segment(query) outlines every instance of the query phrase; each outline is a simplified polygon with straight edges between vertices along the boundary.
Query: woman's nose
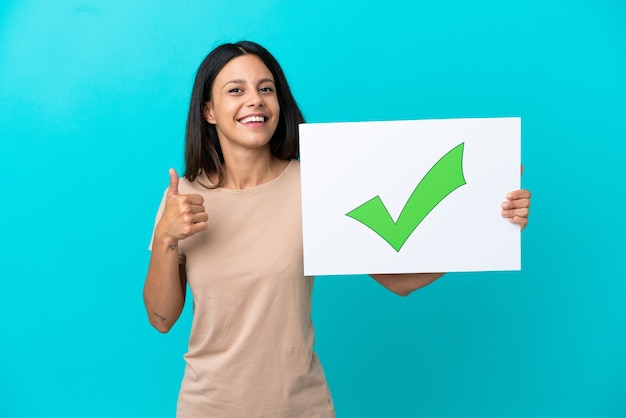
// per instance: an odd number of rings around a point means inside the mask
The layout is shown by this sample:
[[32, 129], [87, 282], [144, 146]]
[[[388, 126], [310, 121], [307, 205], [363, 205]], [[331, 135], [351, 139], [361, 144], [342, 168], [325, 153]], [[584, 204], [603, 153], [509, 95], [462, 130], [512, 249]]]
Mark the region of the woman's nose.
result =
[[259, 107], [263, 106], [263, 98], [259, 92], [255, 91], [250, 93], [249, 104], [249, 106], [259, 106]]

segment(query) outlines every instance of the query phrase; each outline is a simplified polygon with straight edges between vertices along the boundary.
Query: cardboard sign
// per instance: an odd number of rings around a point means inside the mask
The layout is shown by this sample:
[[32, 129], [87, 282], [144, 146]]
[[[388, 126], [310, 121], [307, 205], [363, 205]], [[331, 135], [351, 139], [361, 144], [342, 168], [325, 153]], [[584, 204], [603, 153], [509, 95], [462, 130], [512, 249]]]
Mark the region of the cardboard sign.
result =
[[499, 215], [506, 193], [520, 188], [521, 118], [486, 118], [481, 119], [463, 119], [307, 124], [300, 125], [304, 261], [305, 275], [331, 275], [383, 273], [445, 272], [503, 270], [519, 270], [521, 265], [520, 228]]

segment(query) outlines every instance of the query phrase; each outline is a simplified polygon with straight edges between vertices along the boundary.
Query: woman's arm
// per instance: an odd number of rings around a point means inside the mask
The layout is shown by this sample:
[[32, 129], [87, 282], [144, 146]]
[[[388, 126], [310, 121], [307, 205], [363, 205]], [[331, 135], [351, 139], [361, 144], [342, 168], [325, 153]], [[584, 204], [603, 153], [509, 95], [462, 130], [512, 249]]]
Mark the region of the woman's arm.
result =
[[184, 265], [179, 265], [179, 256], [176, 244], [166, 238], [156, 237], [153, 241], [151, 257], [143, 293], [144, 301], [150, 324], [163, 333], [168, 332], [180, 315], [184, 306], [186, 291], [186, 275]]
[[186, 274], [185, 267], [179, 264], [178, 242], [207, 228], [208, 215], [204, 209], [202, 196], [196, 194], [188, 195], [181, 195], [178, 191], [179, 178], [175, 171], [170, 169], [170, 184], [165, 199], [164, 209], [155, 228], [152, 246], [152, 253], [143, 292], [144, 302], [150, 322], [157, 330], [164, 333], [168, 331], [179, 317], [184, 305], [186, 289]]
[[370, 274], [370, 276], [387, 289], [401, 296], [407, 296], [412, 292], [425, 286], [430, 284], [444, 275], [446, 273], [410, 273], [408, 274]]

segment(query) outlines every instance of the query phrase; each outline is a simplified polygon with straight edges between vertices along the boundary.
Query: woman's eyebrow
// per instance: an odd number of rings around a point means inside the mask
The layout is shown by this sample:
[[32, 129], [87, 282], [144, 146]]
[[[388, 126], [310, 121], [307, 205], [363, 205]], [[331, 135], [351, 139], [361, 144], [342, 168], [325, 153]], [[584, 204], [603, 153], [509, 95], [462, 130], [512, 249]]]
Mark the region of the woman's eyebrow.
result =
[[223, 87], [225, 87], [230, 84], [240, 84], [244, 82], [243, 80], [239, 79], [234, 79], [236, 80], [231, 80], [225, 83]]
[[[230, 84], [245, 84], [245, 80], [241, 79], [235, 79], [229, 81], [224, 84], [223, 88]], [[275, 85], [275, 81], [271, 78], [264, 78], [260, 80], [259, 80], [258, 84], [261, 84], [266, 82], [270, 82]]]

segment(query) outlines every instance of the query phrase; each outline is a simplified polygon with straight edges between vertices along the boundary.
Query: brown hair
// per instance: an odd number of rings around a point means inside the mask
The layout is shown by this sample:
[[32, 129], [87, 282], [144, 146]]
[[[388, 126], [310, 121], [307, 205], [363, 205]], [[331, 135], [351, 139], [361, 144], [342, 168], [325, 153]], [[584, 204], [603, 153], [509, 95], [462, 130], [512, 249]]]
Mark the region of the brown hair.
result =
[[270, 147], [272, 155], [283, 160], [299, 158], [299, 136], [298, 125], [304, 122], [304, 118], [292, 94], [284, 74], [277, 60], [263, 47], [253, 42], [247, 41], [242, 41], [235, 43], [229, 43], [221, 45], [208, 54], [201, 64], [197, 72], [192, 92], [186, 126], [185, 143], [185, 171], [184, 175], [189, 181], [193, 181], [202, 173], [207, 174], [216, 173], [219, 181], [213, 186], [204, 185], [205, 187], [214, 188], [220, 187], [224, 179], [224, 160], [215, 125], [210, 124], [205, 120], [203, 112], [205, 104], [211, 100], [211, 92], [214, 81], [218, 74], [229, 61], [239, 56], [250, 54], [258, 56], [263, 62], [272, 74], [274, 78], [280, 111], [279, 121], [275, 132], [270, 141]]

